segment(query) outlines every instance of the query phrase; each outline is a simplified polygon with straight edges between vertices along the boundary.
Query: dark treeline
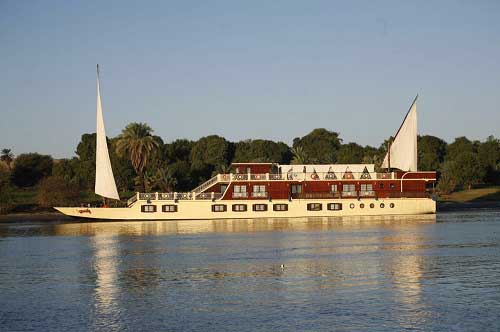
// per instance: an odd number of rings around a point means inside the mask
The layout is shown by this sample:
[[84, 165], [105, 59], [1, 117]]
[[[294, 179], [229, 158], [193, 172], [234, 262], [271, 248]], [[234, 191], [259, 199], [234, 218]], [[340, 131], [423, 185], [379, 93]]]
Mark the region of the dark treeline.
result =
[[[153, 131], [148, 125], [140, 123], [131, 123], [116, 137], [108, 139], [110, 156], [117, 185], [120, 192], [160, 190], [161, 191], [187, 191], [219, 172], [229, 172], [229, 167], [232, 162], [270, 162], [303, 164], [314, 163], [374, 163], [378, 169], [386, 152], [387, 140], [378, 147], [362, 146], [356, 143], [344, 143], [338, 133], [324, 129], [315, 129], [303, 137], [295, 138], [291, 147], [284, 143], [260, 139], [231, 142], [220, 136], [214, 135], [203, 137], [196, 141], [181, 139], [166, 143], [158, 136], [153, 135]], [[438, 188], [442, 192], [449, 192], [479, 184], [494, 185], [500, 183], [500, 141], [492, 136], [483, 141], [472, 141], [464, 137], [458, 137], [450, 144], [435, 136], [425, 135], [418, 138], [418, 160], [419, 170], [437, 170], [440, 178]], [[54, 160], [51, 156], [35, 153], [21, 154], [15, 158], [10, 150], [4, 149], [1, 155], [2, 164], [0, 168], [0, 197], [5, 197], [9, 189], [42, 186], [46, 192], [65, 190], [93, 191], [95, 175], [95, 134], [83, 134], [75, 152], [76, 156], [71, 159]]]

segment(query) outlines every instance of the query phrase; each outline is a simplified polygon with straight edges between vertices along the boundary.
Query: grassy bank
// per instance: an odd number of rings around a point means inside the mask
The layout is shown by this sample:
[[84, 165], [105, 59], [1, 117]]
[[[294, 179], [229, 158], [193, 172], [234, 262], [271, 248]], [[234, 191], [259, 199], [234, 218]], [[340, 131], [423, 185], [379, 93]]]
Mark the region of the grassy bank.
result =
[[448, 195], [442, 195], [439, 200], [437, 206], [439, 211], [464, 211], [472, 209], [500, 209], [500, 187], [497, 186], [493, 187], [477, 188], [455, 192]]

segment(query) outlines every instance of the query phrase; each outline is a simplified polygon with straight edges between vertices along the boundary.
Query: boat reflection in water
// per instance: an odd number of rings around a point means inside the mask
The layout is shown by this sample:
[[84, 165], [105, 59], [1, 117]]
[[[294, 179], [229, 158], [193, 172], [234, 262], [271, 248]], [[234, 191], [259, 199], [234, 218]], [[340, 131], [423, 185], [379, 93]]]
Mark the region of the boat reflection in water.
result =
[[221, 233], [287, 231], [316, 231], [342, 229], [356, 229], [380, 227], [410, 227], [419, 225], [423, 223], [436, 223], [436, 215], [416, 215], [414, 216], [346, 217], [336, 218], [331, 217], [305, 218], [278, 218], [244, 219], [196, 220], [166, 221], [139, 221], [74, 223], [53, 225], [53, 235], [72, 235], [76, 236], [105, 234], [112, 235], [157, 235], [180, 234], [213, 233]]

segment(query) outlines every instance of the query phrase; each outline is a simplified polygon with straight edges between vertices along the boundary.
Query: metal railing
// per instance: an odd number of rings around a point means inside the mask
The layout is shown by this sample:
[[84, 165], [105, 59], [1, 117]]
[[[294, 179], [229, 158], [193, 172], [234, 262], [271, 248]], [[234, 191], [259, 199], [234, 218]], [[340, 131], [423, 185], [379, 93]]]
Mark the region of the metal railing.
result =
[[367, 190], [363, 191], [359, 191], [359, 196], [362, 197], [374, 197], [376, 196], [375, 191], [371, 190]]
[[341, 197], [350, 197], [350, 198], [354, 197], [358, 197], [358, 192], [356, 191], [344, 191], [342, 192], [341, 193]]
[[228, 183], [230, 178], [232, 181], [281, 181], [285, 180], [292, 181], [303, 181], [332, 180], [363, 180], [386, 179], [396, 179], [396, 173], [356, 172], [288, 172], [280, 174], [264, 173], [261, 174], [257, 173], [241, 173], [219, 174], [217, 180], [219, 182], [224, 182], [223, 179]]
[[252, 192], [251, 195], [252, 198], [266, 198], [268, 197], [268, 193], [266, 192]]
[[248, 197], [248, 193], [246, 192], [233, 192], [232, 197], [235, 198], [246, 198]]

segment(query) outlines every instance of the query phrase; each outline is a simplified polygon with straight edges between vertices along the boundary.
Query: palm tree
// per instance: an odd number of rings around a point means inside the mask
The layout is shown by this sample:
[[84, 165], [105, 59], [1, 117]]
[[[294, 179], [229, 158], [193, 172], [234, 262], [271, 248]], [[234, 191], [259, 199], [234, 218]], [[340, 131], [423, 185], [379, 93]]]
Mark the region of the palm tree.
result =
[[167, 168], [161, 168], [157, 170], [156, 179], [155, 185], [159, 187], [160, 189], [161, 190], [165, 192], [169, 192], [173, 191], [175, 186], [177, 185], [177, 181], [172, 172], [171, 169]]
[[116, 145], [116, 151], [119, 155], [128, 157], [130, 160], [134, 169], [140, 178], [144, 180], [143, 173], [146, 165], [151, 154], [159, 147], [160, 143], [152, 134], [153, 131], [151, 127], [144, 123], [129, 123], [122, 131], [118, 138]]
[[5, 149], [7, 148], [1, 150], [0, 160], [6, 163], [10, 171], [12, 160], [13, 162], [14, 155], [11, 151], [11, 149]]
[[310, 163], [310, 159], [306, 152], [305, 152], [301, 146], [297, 145], [296, 147], [292, 147], [291, 150], [293, 157], [291, 163], [292, 164], [296, 164], [301, 165], [308, 164]]

